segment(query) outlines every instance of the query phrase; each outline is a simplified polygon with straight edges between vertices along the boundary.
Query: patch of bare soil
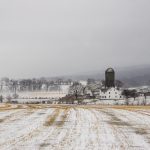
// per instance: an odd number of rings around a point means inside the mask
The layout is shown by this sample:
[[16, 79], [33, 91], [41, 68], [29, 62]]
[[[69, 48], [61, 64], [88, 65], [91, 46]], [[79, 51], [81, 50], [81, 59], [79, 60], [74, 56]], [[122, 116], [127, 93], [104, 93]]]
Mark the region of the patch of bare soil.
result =
[[53, 125], [56, 119], [59, 115], [60, 109], [56, 109], [50, 116], [49, 115], [44, 124], [44, 126], [49, 126]]
[[25, 109], [24, 105], [20, 104], [22, 105], [18, 104], [20, 105], [16, 105], [12, 106], [14, 105], [9, 105], [9, 109], [7, 106], [5, 109], [3, 109], [4, 112], [11, 111], [12, 111], [12, 113], [8, 115], [7, 115], [4, 117], [0, 119], [0, 123], [7, 121], [7, 123], [13, 122], [17, 120], [21, 120], [23, 114], [23, 116], [28, 116], [34, 113], [34, 111], [29, 109]]
[[7, 102], [4, 106], [0, 107], [0, 111], [3, 111], [11, 109], [11, 104], [7, 104]]
[[[106, 122], [110, 123], [109, 124], [117, 126], [123, 126], [130, 127], [130, 129], [134, 130], [132, 131], [139, 135], [144, 137], [147, 141], [149, 144], [150, 142], [150, 132], [149, 128], [141, 126], [141, 125], [136, 126], [136, 127], [132, 124], [131, 124], [128, 122], [126, 122], [118, 118], [111, 112], [109, 112], [105, 110], [101, 111], [103, 112], [111, 117], [111, 120]], [[136, 109], [132, 109], [134, 110], [130, 110], [128, 111], [133, 111], [137, 113]], [[126, 110], [128, 110], [127, 108]]]
[[[44, 126], [48, 126], [55, 125], [59, 127], [63, 126], [63, 125], [65, 122], [67, 118], [69, 109], [71, 108], [69, 107], [58, 107], [60, 108], [56, 108], [56, 110], [49, 116], [48, 117], [44, 124]], [[60, 111], [63, 110], [62, 114], [61, 116], [60, 113]], [[59, 120], [56, 120], [59, 116], [60, 114], [60, 117]]]
[[63, 126], [63, 125], [65, 122], [68, 116], [68, 114], [69, 108], [68, 108], [64, 110], [63, 115], [60, 116], [60, 120], [55, 122], [55, 126], [56, 125], [60, 127]]
[[148, 134], [148, 133], [147, 129], [143, 128], [137, 128], [135, 132], [137, 134], [144, 135]]
[[0, 123], [4, 122], [5, 119], [0, 119]]
[[50, 145], [50, 143], [42, 143], [41, 145], [40, 143], [40, 148], [42, 148], [46, 147]]
[[124, 121], [120, 119], [111, 112], [109, 112], [105, 110], [102, 110], [100, 111], [111, 117], [112, 118], [108, 121], [106, 122], [112, 125], [121, 126], [131, 126], [129, 123]]

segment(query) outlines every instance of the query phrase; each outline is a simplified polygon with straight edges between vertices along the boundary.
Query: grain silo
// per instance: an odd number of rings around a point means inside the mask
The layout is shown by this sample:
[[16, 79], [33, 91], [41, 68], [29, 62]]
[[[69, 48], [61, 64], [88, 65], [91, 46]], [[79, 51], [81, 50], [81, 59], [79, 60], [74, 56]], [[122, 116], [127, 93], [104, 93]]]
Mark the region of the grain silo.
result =
[[111, 87], [115, 87], [115, 73], [114, 69], [110, 68], [108, 68], [105, 72], [105, 86], [106, 88], [109, 87], [107, 88]]

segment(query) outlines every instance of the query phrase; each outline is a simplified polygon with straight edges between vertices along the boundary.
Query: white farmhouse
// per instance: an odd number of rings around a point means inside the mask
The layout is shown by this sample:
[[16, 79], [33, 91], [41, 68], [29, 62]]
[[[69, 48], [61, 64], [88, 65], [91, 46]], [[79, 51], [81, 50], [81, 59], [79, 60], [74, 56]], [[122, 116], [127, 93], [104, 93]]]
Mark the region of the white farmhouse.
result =
[[108, 88], [100, 89], [100, 91], [99, 95], [101, 100], [118, 100], [123, 99], [122, 90], [119, 89], [115, 87], [112, 87]]

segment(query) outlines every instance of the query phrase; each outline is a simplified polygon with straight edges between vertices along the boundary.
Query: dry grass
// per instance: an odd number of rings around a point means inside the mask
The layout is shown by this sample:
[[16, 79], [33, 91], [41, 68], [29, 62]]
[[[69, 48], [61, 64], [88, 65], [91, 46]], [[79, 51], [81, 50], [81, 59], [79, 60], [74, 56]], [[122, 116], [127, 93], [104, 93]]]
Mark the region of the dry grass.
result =
[[63, 125], [65, 122], [68, 116], [68, 114], [69, 108], [68, 108], [64, 110], [64, 114], [61, 116], [60, 117], [60, 121], [58, 121], [57, 120], [56, 125], [60, 127], [63, 126]]
[[44, 143], [40, 144], [40, 146], [41, 148], [46, 147], [50, 145], [49, 143]]
[[148, 133], [147, 129], [143, 128], [138, 128], [140, 129], [136, 129], [135, 133], [140, 135], [144, 135], [148, 134]]
[[3, 117], [5, 118], [0, 119], [0, 123], [4, 122], [12, 117], [12, 115], [8, 115], [8, 116]]
[[5, 119], [0, 119], [0, 123], [4, 122]]
[[11, 104], [7, 104], [7, 102], [4, 106], [0, 107], [0, 111], [10, 110], [11, 108]]
[[149, 109], [150, 111], [150, 106], [136, 106], [138, 105], [134, 106], [128, 105], [130, 106], [124, 105], [73, 105], [75, 106], [71, 105], [69, 106], [65, 106], [67, 107], [71, 107], [74, 108], [72, 107], [87, 109], [103, 109], [107, 108], [120, 109], [129, 110], [144, 109]]
[[132, 126], [127, 122], [125, 122], [115, 117], [111, 117], [113, 118], [109, 121], [107, 121], [109, 124], [117, 126]]
[[131, 126], [129, 123], [124, 121], [119, 118], [114, 114], [111, 112], [109, 112], [105, 110], [102, 110], [100, 111], [111, 117], [109, 121], [106, 122], [112, 125], [121, 126]]
[[10, 104], [6, 103], [6, 104], [3, 105], [5, 106], [0, 107], [0, 111], [5, 111], [19, 109], [26, 109], [25, 105], [21, 104]]
[[49, 116], [48, 117], [46, 121], [45, 120], [44, 126], [52, 126], [50, 125], [54, 124], [55, 121], [59, 114], [60, 110], [61, 109], [57, 109]]
[[119, 109], [131, 110], [144, 109], [150, 109], [150, 106], [126, 106], [122, 105], [124, 106], [113, 106], [110, 108]]
[[[69, 109], [71, 108], [69, 107], [60, 107], [56, 108], [54, 112], [49, 116], [48, 117], [44, 124], [44, 126], [48, 126], [55, 125], [59, 127], [61, 127], [65, 122], [67, 118]], [[60, 113], [60, 111], [62, 111], [63, 110], [62, 114], [58, 120], [56, 122], [56, 120], [58, 117]]]
[[6, 104], [8, 103], [4, 104], [4, 106], [0, 107], [0, 111], [4, 111], [16, 109], [44, 109], [49, 108], [64, 109], [72, 108], [74, 109], [78, 108], [89, 109], [103, 109], [108, 108], [117, 109], [130, 110], [134, 111], [133, 110], [143, 109], [150, 110], [150, 106], [133, 106], [129, 105], [131, 106], [123, 105], [117, 105], [113, 106], [109, 105], [73, 105], [57, 104]]

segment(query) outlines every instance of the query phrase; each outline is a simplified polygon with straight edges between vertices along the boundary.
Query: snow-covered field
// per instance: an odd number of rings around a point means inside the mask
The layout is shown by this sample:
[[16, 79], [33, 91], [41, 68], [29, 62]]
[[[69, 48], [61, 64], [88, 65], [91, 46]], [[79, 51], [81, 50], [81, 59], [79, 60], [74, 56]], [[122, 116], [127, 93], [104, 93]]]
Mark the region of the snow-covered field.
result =
[[150, 149], [150, 106], [112, 106], [90, 105], [83, 106], [81, 105], [76, 106], [74, 105], [26, 105], [20, 104], [16, 105], [8, 104], [0, 104], [0, 150], [37, 150], [41, 150], [45, 149], [52, 150], [115, 150], [146, 150]]
[[[36, 92], [32, 92], [26, 91], [28, 92], [17, 92], [17, 93], [19, 96], [19, 98], [59, 98], [63, 97], [67, 95], [67, 93], [63, 92], [41, 92], [43, 91]], [[2, 96], [7, 97], [8, 95], [11, 96], [15, 93], [9, 92], [1, 92], [0, 95], [4, 95]]]

